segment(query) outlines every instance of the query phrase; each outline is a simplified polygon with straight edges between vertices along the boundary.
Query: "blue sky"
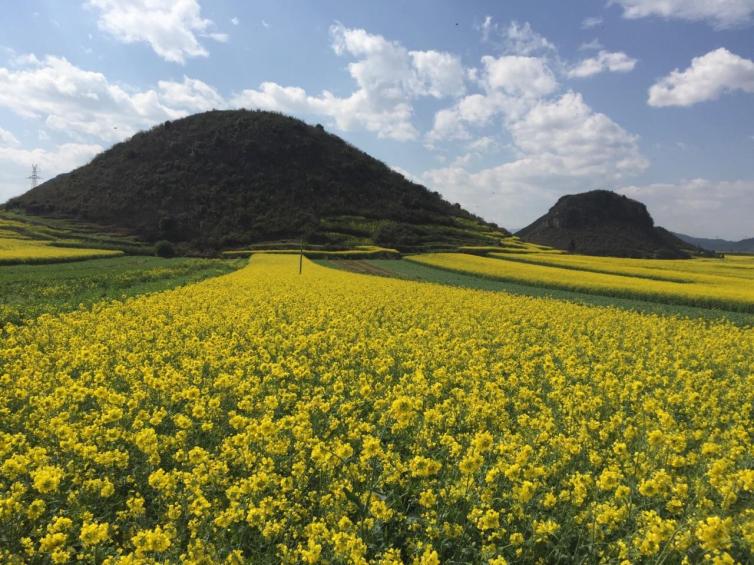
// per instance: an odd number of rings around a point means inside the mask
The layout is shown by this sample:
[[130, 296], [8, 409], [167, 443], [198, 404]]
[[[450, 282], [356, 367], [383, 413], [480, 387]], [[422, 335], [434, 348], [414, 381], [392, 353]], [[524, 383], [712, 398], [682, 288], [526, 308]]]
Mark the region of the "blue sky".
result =
[[254, 107], [278, 110], [324, 126], [408, 176], [504, 227], [521, 228], [546, 211], [560, 195], [606, 187], [645, 201], [658, 224], [697, 236], [754, 237], [754, 0], [707, 0], [491, 1], [319, 1], [90, 0], [3, 2], [0, 24], [0, 201], [25, 191], [32, 162], [39, 163], [45, 179], [79, 166], [110, 145], [154, 124], [212, 108]]

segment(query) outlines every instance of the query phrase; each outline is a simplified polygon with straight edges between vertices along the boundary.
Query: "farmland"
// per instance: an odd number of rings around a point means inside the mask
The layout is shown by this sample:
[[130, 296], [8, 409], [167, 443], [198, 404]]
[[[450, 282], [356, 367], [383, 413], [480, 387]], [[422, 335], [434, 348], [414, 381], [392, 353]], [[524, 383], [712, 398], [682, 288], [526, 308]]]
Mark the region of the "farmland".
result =
[[658, 268], [652, 268], [653, 260], [622, 259], [546, 254], [509, 255], [501, 254], [485, 257], [453, 253], [436, 253], [411, 256], [406, 259], [424, 265], [498, 280], [571, 291], [623, 298], [633, 298], [665, 303], [754, 313], [754, 288], [751, 283], [754, 275], [754, 259], [747, 257], [729, 259], [697, 259], [690, 261], [658, 261]]
[[105, 300], [121, 299], [143, 293], [160, 291], [232, 271], [244, 264], [244, 260], [219, 260], [188, 258], [162, 259], [153, 257], [118, 256], [110, 258], [58, 264], [25, 264], [3, 266], [0, 270], [0, 326], [9, 323], [17, 324], [44, 314], [55, 314], [86, 307]]
[[[754, 398], [754, 330], [750, 326], [627, 311], [546, 298], [348, 273], [306, 261], [299, 276], [297, 256], [255, 253], [245, 268], [172, 290], [114, 300], [4, 326], [0, 345], [0, 560], [6, 562], [201, 561], [402, 563], [552, 561], [746, 561], [754, 550], [754, 482], [751, 407]], [[575, 270], [457, 254], [461, 266], [500, 265]], [[696, 284], [639, 279], [644, 284]]]

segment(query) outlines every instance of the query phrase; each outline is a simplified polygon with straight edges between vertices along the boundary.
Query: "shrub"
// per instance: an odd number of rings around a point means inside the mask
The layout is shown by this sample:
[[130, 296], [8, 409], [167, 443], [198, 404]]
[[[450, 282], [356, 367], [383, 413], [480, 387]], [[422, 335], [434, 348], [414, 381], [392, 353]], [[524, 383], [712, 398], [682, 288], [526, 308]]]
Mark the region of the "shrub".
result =
[[175, 248], [171, 242], [165, 240], [161, 240], [156, 243], [154, 248], [156, 256], [166, 258], [174, 257], [176, 254]]

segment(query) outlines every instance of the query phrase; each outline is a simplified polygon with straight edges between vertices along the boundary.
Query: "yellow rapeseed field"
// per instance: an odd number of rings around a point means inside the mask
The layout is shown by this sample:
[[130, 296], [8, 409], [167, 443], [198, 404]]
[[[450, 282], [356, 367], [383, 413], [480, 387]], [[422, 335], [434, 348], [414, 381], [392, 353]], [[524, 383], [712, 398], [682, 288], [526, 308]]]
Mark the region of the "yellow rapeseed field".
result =
[[29, 239], [18, 237], [6, 237], [0, 231], [0, 264], [35, 263], [41, 263], [99, 258], [122, 255], [123, 251], [72, 247], [57, 247], [46, 241]]
[[714, 307], [746, 312], [754, 312], [754, 263], [744, 260], [725, 263], [721, 260], [658, 261], [657, 268], [651, 268], [650, 260], [623, 259], [547, 254], [483, 257], [458, 253], [433, 253], [406, 257], [410, 261], [454, 271], [531, 285], [604, 295], [707, 307]]
[[754, 551], [754, 329], [486, 292], [345, 273], [305, 262], [302, 276], [295, 256], [256, 254], [245, 269], [195, 285], [3, 328], [0, 343], [0, 563], [91, 562], [120, 563], [193, 562], [378, 563], [635, 562], [747, 562]]
[[[633, 276], [650, 279], [684, 282], [711, 283], [727, 283], [726, 278], [754, 280], [754, 256], [730, 255], [724, 258], [696, 258], [692, 260], [676, 260], [640, 259], [591, 256], [571, 254], [530, 254], [524, 257], [503, 253], [492, 253], [490, 256], [511, 260], [578, 270]], [[740, 281], [731, 281], [735, 284]]]

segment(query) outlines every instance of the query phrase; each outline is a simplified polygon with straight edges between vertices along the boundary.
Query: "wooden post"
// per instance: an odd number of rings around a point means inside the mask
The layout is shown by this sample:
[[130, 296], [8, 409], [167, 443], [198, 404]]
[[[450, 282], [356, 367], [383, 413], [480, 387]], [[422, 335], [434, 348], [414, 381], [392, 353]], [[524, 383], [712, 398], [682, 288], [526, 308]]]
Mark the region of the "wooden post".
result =
[[299, 267], [299, 274], [302, 274], [303, 251], [303, 238], [301, 238], [300, 248]]

